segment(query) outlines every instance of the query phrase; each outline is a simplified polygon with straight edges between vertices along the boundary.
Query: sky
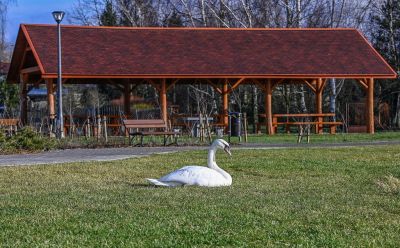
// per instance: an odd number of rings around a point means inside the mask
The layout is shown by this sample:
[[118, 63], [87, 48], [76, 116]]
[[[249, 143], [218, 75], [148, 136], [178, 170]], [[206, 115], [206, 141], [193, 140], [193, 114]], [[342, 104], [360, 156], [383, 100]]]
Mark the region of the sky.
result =
[[[8, 42], [15, 43], [16, 38], [18, 31], [20, 23], [34, 23], [55, 24], [54, 20], [51, 13], [56, 10], [69, 11], [74, 4], [75, 0], [16, 0], [16, 3], [11, 3], [9, 7], [8, 16], [7, 34], [6, 38]], [[67, 21], [65, 20], [62, 22], [67, 23]]]

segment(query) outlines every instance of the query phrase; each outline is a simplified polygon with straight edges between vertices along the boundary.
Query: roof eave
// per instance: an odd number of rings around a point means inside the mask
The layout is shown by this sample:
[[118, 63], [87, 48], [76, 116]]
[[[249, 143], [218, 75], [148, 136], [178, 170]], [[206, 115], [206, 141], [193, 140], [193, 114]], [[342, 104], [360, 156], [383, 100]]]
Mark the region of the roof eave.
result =
[[39, 67], [41, 74], [45, 74], [45, 71], [43, 65], [37, 52], [31, 39], [28, 31], [27, 30], [25, 25], [23, 24], [21, 24], [21, 28], [26, 38], [30, 48], [32, 49], [32, 52], [37, 63]]
[[[25, 24], [21, 24], [20, 27], [15, 44], [15, 48], [16, 47], [18, 42], [22, 42], [19, 38], [22, 33], [23, 37], [31, 49], [35, 59], [38, 65], [41, 74], [44, 75], [45, 71], [37, 52], [29, 35], [29, 33], [26, 29], [26, 28]], [[15, 72], [13, 73], [8, 73], [7, 78], [7, 82], [10, 83], [18, 83], [18, 81], [19, 75], [15, 75], [17, 70], [19, 74], [23, 61], [19, 61], [17, 65], [14, 60], [16, 59], [15, 57], [18, 52], [21, 52], [14, 49], [10, 65], [9, 72]], [[26, 53], [26, 51], [22, 51], [22, 53]], [[18, 67], [18, 69], [14, 68], [11, 67]]]
[[[91, 79], [89, 78], [97, 79], [101, 78], [105, 79], [110, 78], [122, 78], [120, 79], [129, 78], [189, 78], [187, 79], [194, 78], [244, 78], [255, 79], [260, 78], [267, 79], [265, 78], [294, 79], [311, 79], [326, 78], [349, 79], [362, 79], [366, 78], [387, 79], [396, 79], [398, 74], [356, 74], [352, 75], [336, 74], [322, 74], [312, 75], [308, 74], [286, 75], [271, 74], [259, 75], [253, 75], [233, 74], [229, 75], [215, 74], [174, 74], [133, 74], [105, 75], [107, 74], [102, 75], [96, 74], [98, 75], [71, 74], [64, 74], [61, 76], [65, 79]], [[53, 73], [49, 74], [43, 74], [41, 78], [57, 78], [57, 74]]]

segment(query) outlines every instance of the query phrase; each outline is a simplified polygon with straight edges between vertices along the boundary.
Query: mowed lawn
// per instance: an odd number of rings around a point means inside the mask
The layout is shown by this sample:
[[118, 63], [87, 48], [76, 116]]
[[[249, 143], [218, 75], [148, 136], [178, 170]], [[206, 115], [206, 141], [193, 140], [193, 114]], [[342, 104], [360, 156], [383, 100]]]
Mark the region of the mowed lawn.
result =
[[206, 164], [206, 151], [185, 152], [110, 162], [82, 163], [42, 166], [0, 168], [0, 246], [46, 247], [51, 246], [74, 247], [78, 246], [149, 247], [214, 247], [218, 246], [233, 247], [290, 246], [294, 245], [331, 247], [346, 246], [398, 246], [400, 242], [400, 192], [395, 184], [391, 190], [378, 185], [384, 185], [389, 175], [400, 178], [400, 146], [373, 146], [356, 148], [327, 148], [260, 150], [234, 150], [231, 159], [222, 152], [217, 153], [217, 163], [233, 176], [233, 186], [225, 188], [200, 188], [196, 187], [160, 188], [148, 186], [143, 178], [156, 177], [187, 164]]

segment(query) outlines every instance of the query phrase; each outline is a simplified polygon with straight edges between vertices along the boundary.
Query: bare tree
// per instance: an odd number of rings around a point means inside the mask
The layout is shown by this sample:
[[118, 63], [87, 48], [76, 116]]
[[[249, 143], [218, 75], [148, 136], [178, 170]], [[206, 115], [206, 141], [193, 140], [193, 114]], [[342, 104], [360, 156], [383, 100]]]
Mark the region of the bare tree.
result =
[[11, 50], [10, 52], [11, 45], [7, 42], [6, 37], [7, 17], [10, 4], [15, 4], [18, 2], [15, 0], [0, 0], [0, 62], [4, 62], [9, 60], [10, 58]]
[[74, 4], [72, 9], [68, 16], [68, 18], [69, 22], [84, 25], [90, 26], [94, 25], [98, 25], [100, 24], [101, 16], [102, 13], [106, 4], [106, 0], [76, 0], [76, 3]]

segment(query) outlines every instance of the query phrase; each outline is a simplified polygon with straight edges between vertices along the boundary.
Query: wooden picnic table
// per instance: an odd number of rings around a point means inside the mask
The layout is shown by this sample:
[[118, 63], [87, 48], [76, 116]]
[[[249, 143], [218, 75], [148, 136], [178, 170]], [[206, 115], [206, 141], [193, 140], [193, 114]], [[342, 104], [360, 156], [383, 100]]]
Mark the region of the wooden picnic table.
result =
[[[272, 125], [276, 132], [278, 125], [284, 125], [287, 133], [290, 133], [290, 126], [299, 126], [299, 128], [309, 125], [310, 126], [315, 126], [316, 133], [321, 134], [323, 130], [323, 126], [329, 126], [331, 134], [335, 134], [337, 126], [344, 124], [338, 121], [323, 120], [330, 117], [335, 117], [335, 113], [298, 113], [292, 114], [272, 114]], [[266, 119], [266, 114], [260, 114], [259, 117]], [[260, 124], [256, 126], [258, 131], [260, 128]], [[301, 120], [290, 120], [294, 118]], [[281, 119], [286, 118], [283, 120]], [[258, 122], [261, 123], [263, 122]]]

